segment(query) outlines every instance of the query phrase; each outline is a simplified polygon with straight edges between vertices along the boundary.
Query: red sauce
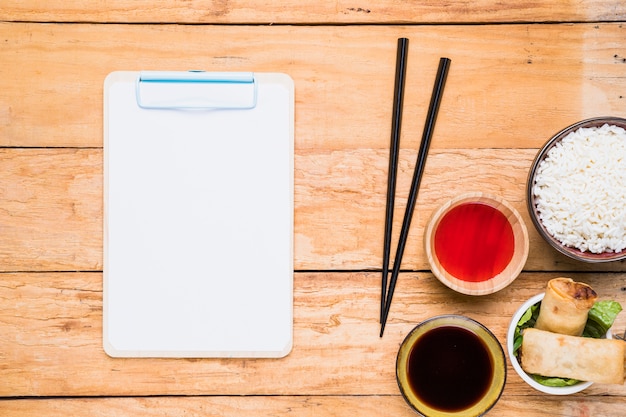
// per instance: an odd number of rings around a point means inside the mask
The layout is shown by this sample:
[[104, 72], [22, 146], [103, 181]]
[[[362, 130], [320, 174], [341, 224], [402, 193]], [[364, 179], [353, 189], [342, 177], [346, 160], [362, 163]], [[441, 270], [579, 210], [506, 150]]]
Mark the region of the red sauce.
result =
[[436, 230], [434, 239], [436, 256], [443, 267], [447, 272], [461, 280], [472, 282], [479, 282], [489, 280], [503, 271], [512, 259], [514, 248], [514, 236], [512, 228], [507, 218], [498, 210], [486, 204], [476, 202], [462, 204], [450, 210], [441, 220]]

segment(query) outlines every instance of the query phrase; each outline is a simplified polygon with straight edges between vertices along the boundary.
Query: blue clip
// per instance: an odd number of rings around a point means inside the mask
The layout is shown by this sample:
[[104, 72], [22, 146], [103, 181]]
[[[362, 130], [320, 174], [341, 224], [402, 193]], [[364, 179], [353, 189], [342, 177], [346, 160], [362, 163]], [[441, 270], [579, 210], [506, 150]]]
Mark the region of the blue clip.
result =
[[136, 100], [139, 107], [149, 109], [250, 109], [255, 107], [257, 102], [257, 81], [253, 72], [216, 72], [194, 71], [141, 71], [136, 80]]

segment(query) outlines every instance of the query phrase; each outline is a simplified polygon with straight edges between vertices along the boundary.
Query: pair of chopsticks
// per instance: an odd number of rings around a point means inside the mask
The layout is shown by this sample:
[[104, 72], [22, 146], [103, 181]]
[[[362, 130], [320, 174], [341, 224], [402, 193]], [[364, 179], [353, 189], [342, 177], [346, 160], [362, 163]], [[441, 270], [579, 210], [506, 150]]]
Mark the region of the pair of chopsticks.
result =
[[398, 39], [393, 112], [387, 195], [381, 294], [381, 311], [380, 320], [381, 324], [380, 337], [383, 335], [399, 273], [401, 264], [419, 188], [426, 161], [427, 156], [451, 60], [443, 57], [440, 60], [430, 102], [409, 194], [402, 225], [388, 289], [387, 282], [389, 267], [394, 204], [402, 113], [408, 44], [408, 38]]

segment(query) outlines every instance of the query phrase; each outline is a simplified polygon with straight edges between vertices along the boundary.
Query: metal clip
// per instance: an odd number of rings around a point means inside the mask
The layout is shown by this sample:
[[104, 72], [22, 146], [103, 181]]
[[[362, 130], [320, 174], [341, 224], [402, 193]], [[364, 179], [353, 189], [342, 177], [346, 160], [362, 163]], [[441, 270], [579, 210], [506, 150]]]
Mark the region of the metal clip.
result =
[[255, 107], [257, 102], [257, 82], [253, 72], [216, 72], [194, 71], [142, 71], [136, 79], [136, 100], [139, 107], [150, 109], [250, 109]]

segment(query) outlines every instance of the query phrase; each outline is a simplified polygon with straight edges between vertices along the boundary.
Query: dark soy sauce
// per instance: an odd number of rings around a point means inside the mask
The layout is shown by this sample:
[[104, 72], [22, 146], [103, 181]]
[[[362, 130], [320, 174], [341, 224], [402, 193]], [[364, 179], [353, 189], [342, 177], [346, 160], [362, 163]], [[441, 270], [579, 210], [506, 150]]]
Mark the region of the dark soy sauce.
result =
[[487, 348], [480, 338], [471, 331], [456, 326], [444, 326], [429, 331], [420, 337], [410, 352], [407, 365], [408, 379], [411, 388], [415, 395], [431, 407], [441, 411], [456, 412], [469, 408], [478, 402], [488, 391], [493, 375], [493, 365]]

